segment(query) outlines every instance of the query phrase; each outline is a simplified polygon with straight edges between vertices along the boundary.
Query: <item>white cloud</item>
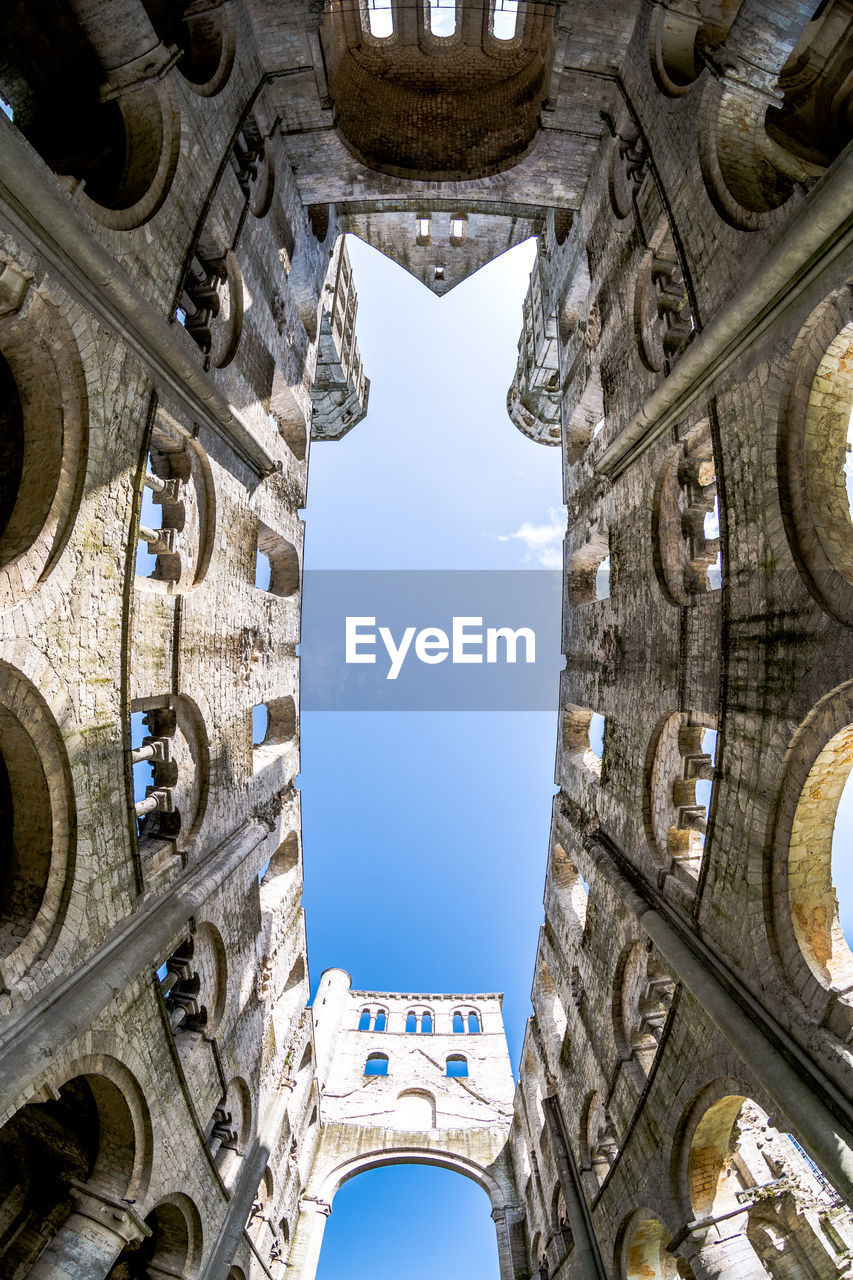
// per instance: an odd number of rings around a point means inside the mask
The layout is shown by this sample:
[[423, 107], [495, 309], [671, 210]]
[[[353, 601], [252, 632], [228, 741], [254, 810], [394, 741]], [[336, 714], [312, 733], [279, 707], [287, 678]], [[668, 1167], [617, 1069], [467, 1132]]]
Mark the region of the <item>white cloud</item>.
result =
[[513, 534], [497, 535], [497, 539], [502, 542], [519, 541], [524, 547], [524, 559], [526, 563], [533, 562], [544, 568], [557, 569], [562, 568], [562, 544], [566, 529], [565, 517], [555, 509], [548, 509], [548, 523], [536, 525], [526, 521]]

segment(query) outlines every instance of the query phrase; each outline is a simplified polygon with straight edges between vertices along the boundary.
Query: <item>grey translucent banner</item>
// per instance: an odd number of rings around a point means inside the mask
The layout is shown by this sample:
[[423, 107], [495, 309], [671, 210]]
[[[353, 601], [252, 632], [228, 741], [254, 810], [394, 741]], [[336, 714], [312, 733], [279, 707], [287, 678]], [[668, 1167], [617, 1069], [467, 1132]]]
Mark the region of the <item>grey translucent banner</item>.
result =
[[316, 571], [304, 573], [301, 654], [301, 704], [303, 710], [404, 711], [507, 711], [553, 711], [557, 705], [561, 650], [561, 572], [546, 570], [483, 571]]

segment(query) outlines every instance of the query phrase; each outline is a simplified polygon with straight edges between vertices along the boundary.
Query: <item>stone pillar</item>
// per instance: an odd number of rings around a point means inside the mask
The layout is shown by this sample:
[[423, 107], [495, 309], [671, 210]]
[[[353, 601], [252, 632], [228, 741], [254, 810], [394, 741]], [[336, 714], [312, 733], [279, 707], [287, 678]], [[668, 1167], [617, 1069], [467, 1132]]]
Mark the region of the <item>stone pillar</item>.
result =
[[570, 1229], [572, 1234], [578, 1270], [576, 1274], [586, 1280], [606, 1280], [606, 1273], [588, 1207], [581, 1188], [579, 1173], [569, 1145], [559, 1100], [555, 1094], [542, 1100], [553, 1146]]
[[497, 1239], [500, 1274], [501, 1280], [516, 1280], [516, 1277], [527, 1277], [528, 1269], [523, 1244], [523, 1234], [520, 1229], [525, 1217], [524, 1206], [512, 1205], [507, 1207], [494, 1207], [491, 1212], [491, 1217], [495, 1223]]
[[28, 1274], [28, 1280], [82, 1280], [103, 1280], [124, 1247], [151, 1234], [151, 1230], [127, 1202], [83, 1183], [71, 1181], [69, 1185], [74, 1205], [71, 1213], [55, 1236], [42, 1252]]
[[748, 1213], [744, 1211], [715, 1222], [691, 1223], [669, 1247], [671, 1252], [676, 1252], [689, 1262], [696, 1280], [767, 1280], [768, 1273], [746, 1236]]
[[300, 1206], [300, 1213], [288, 1262], [287, 1271], [297, 1280], [314, 1280], [321, 1250], [326, 1221], [331, 1212], [331, 1206], [324, 1201], [315, 1198], [303, 1197]]
[[107, 89], [119, 90], [160, 73], [170, 56], [160, 41], [140, 0], [124, 0], [106, 5], [100, 0], [72, 0], [72, 9], [107, 75]]

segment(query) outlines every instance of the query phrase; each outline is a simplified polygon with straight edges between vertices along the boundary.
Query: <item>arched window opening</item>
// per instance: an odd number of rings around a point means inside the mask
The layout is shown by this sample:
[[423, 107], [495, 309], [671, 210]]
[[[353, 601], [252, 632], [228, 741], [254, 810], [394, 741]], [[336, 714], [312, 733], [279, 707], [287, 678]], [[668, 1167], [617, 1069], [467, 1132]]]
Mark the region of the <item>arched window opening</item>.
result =
[[839, 801], [833, 828], [830, 875], [837, 895], [839, 922], [847, 947], [853, 951], [853, 873], [850, 861], [850, 850], [853, 845], [853, 770], [850, 771], [844, 784]]
[[593, 712], [590, 719], [589, 732], [589, 747], [593, 754], [601, 761], [603, 757], [604, 734], [605, 728], [605, 717], [599, 713]]
[[[809, 517], [823, 554], [827, 570], [821, 577], [832, 579], [830, 568], [844, 579], [841, 589], [853, 582], [853, 516], [850, 509], [853, 492], [853, 455], [850, 451], [853, 444], [853, 324], [851, 320], [828, 343], [811, 383], [802, 436], [803, 451], [793, 479], [798, 489], [804, 483]], [[820, 565], [806, 535], [801, 541], [814, 579], [821, 585]], [[839, 306], [829, 313], [824, 325], [829, 328], [830, 317], [849, 313], [849, 308]]]
[[233, 1078], [228, 1084], [225, 1092], [214, 1109], [208, 1128], [208, 1147], [215, 1160], [226, 1186], [231, 1187], [236, 1180], [239, 1172], [247, 1138], [250, 1131], [252, 1114], [251, 1097], [245, 1081], [240, 1078]]
[[365, 1065], [364, 1076], [387, 1076], [388, 1072], [389, 1060], [386, 1054], [379, 1052], [373, 1052], [368, 1055]]
[[763, 1110], [751, 1099], [736, 1095], [726, 1095], [708, 1104], [701, 1102], [687, 1120], [688, 1145], [682, 1157], [691, 1214], [698, 1219], [720, 1220], [743, 1211], [761, 1197], [749, 1193], [781, 1182], [798, 1186], [820, 1207], [817, 1213], [770, 1221], [771, 1225], [784, 1227], [782, 1233], [769, 1240], [766, 1233], [767, 1218], [757, 1206], [750, 1214], [744, 1236], [736, 1237], [738, 1254], [732, 1257], [732, 1241], [706, 1242], [702, 1250], [703, 1269], [720, 1274], [758, 1274], [762, 1268], [754, 1254], [772, 1261], [768, 1274], [779, 1278], [800, 1273], [800, 1266], [790, 1267], [794, 1259], [834, 1253], [827, 1218], [838, 1195], [792, 1137], [774, 1127]]
[[452, 1027], [453, 1033], [464, 1033], [464, 1024], [462, 1014], [457, 1012], [453, 1014]]
[[135, 565], [135, 571], [139, 576], [149, 577], [153, 576], [158, 566], [158, 553], [169, 554], [172, 550], [170, 535], [171, 531], [163, 531], [163, 507], [155, 501], [155, 489], [152, 481], [156, 481], [151, 472], [151, 459], [149, 454], [146, 464], [146, 473], [142, 496], [139, 527], [139, 535]]
[[626, 1280], [676, 1280], [680, 1274], [673, 1254], [667, 1249], [672, 1239], [659, 1219], [653, 1218], [638, 1223], [624, 1243], [625, 1274]]
[[281, 597], [290, 597], [298, 591], [300, 579], [299, 557], [295, 547], [290, 542], [260, 522], [258, 527], [255, 576], [255, 586]]
[[467, 1058], [463, 1055], [457, 1054], [447, 1056], [446, 1063], [446, 1078], [460, 1078], [468, 1076], [468, 1065]]
[[406, 1019], [405, 1030], [407, 1034], [416, 1033], [417, 1029], [417, 1021], [415, 1013], [409, 1013]]
[[561, 932], [565, 933], [573, 949], [580, 946], [586, 921], [589, 893], [589, 887], [574, 864], [570, 861], [561, 845], [555, 842], [551, 863], [550, 886], [556, 900], [553, 906], [550, 894], [546, 908], [550, 919], [554, 910], [561, 919]]
[[468, 1032], [474, 1034], [479, 1033], [481, 1029], [479, 1017], [475, 1011], [468, 1014]]
[[148, 1280], [152, 1276], [177, 1276], [184, 1272], [192, 1253], [197, 1253], [201, 1232], [201, 1222], [195, 1205], [182, 1193], [175, 1193], [170, 1201], [159, 1205], [145, 1217], [144, 1222], [150, 1233], [141, 1242], [137, 1240], [123, 1249], [107, 1276], [107, 1280]]
[[208, 755], [205, 727], [195, 706], [188, 697], [163, 695], [133, 701], [131, 713], [131, 765], [134, 808], [144, 873], [147, 879], [159, 873], [186, 843], [198, 821], [206, 792], [207, 761]]
[[597, 1194], [619, 1152], [619, 1141], [614, 1124], [599, 1093], [593, 1093], [587, 1100], [585, 1108], [585, 1118], [582, 1122], [581, 1149], [583, 1164], [589, 1171], [586, 1177], [591, 1195]]
[[206, 358], [205, 367], [223, 368], [233, 361], [242, 336], [244, 318], [245, 294], [240, 266], [235, 253], [225, 245], [218, 234], [204, 228], [198, 240], [192, 260], [183, 282], [180, 304], [186, 315], [185, 329]]
[[255, 772], [281, 756], [284, 751], [296, 738], [296, 710], [294, 698], [290, 695], [281, 698], [269, 699], [266, 703], [256, 704], [252, 711], [252, 740]]
[[665, 222], [655, 237], [656, 248], [648, 250], [637, 271], [634, 293], [635, 332], [643, 365], [654, 373], [668, 372], [691, 340], [696, 329], [684, 277], [671, 233]]
[[623, 955], [617, 967], [617, 1012], [616, 1038], [621, 1054], [629, 1063], [636, 1086], [642, 1090], [655, 1057], [672, 1001], [674, 989], [674, 981], [651, 942], [636, 941]]
[[227, 81], [233, 62], [235, 41], [233, 19], [227, 5], [203, 6], [194, 14], [192, 5], [165, 3], [161, 0], [143, 0], [144, 8], [158, 36], [166, 47], [177, 47], [182, 52], [177, 64], [178, 71], [201, 96], [213, 96]]
[[512, 40], [516, 34], [518, 15], [518, 0], [494, 0], [493, 19], [493, 33], [496, 39], [505, 41]]
[[433, 1022], [432, 1015], [428, 1012], [423, 1014], [421, 1021], [421, 1034], [432, 1034], [433, 1028]]
[[589, 542], [572, 553], [569, 561], [567, 573], [568, 598], [573, 607], [578, 608], [609, 597], [611, 585], [611, 562], [608, 533], [605, 531], [591, 538]]
[[457, 23], [456, 0], [429, 0], [428, 10], [430, 31], [435, 37], [444, 38], [452, 36], [455, 32]]
[[604, 732], [606, 723], [605, 716], [587, 709], [570, 704], [563, 710], [562, 725], [562, 747], [568, 762], [583, 770], [591, 781], [598, 782], [601, 778], [603, 763]]
[[370, 1031], [371, 1015], [369, 1009], [364, 1009], [361, 1013], [358, 1025], [358, 1031]]
[[390, 0], [367, 0], [366, 10], [369, 34], [378, 39], [383, 39], [392, 36], [394, 32], [394, 18]]
[[801, 790], [792, 825], [788, 854], [788, 896], [790, 915], [799, 948], [820, 985], [845, 991], [853, 981], [853, 963], [851, 906], [853, 902], [853, 877], [850, 870], [850, 849], [853, 836], [853, 729], [852, 723], [833, 735], [818, 753]]
[[405, 1090], [398, 1096], [394, 1119], [395, 1126], [410, 1131], [428, 1131], [436, 1126], [436, 1109], [435, 1098], [426, 1090]]
[[[111, 1058], [104, 1065], [115, 1070], [121, 1086], [104, 1074], [77, 1075], [57, 1089], [41, 1090], [36, 1096], [45, 1100], [30, 1102], [14, 1114], [0, 1130], [4, 1230], [0, 1239], [0, 1273], [7, 1277], [30, 1275], [40, 1254], [39, 1270], [46, 1265], [52, 1274], [62, 1274], [54, 1259], [91, 1257], [92, 1244], [86, 1229], [91, 1223], [73, 1213], [68, 1183], [89, 1183], [115, 1202], [139, 1194], [135, 1163], [140, 1160], [141, 1131], [147, 1119], [141, 1094], [132, 1099], [132, 1078]], [[110, 1232], [108, 1250], [118, 1251], [121, 1237]], [[103, 1248], [103, 1235], [94, 1248]]]
[[463, 216], [452, 216], [450, 222], [450, 240], [452, 245], [461, 245], [465, 240], [467, 228], [467, 219]]
[[704, 423], [693, 432], [681, 447], [669, 454], [661, 469], [656, 487], [653, 511], [653, 530], [655, 541], [655, 567], [662, 589], [670, 601], [678, 605], [694, 605], [702, 595], [722, 589], [721, 516], [712, 443], [708, 424]]
[[374, 1026], [374, 1030], [378, 1032], [382, 1032], [386, 1030], [386, 1022], [387, 1018], [386, 1014], [383, 1010], [379, 1010], [376, 1015]]
[[[537, 977], [537, 989], [534, 1001], [534, 1007], [543, 1027], [548, 1033], [555, 1056], [558, 1061], [561, 1057], [568, 1026], [565, 1008], [546, 963], [540, 962]], [[576, 1005], [580, 1008], [582, 995], [579, 971], [575, 965], [573, 972], [574, 996]]]

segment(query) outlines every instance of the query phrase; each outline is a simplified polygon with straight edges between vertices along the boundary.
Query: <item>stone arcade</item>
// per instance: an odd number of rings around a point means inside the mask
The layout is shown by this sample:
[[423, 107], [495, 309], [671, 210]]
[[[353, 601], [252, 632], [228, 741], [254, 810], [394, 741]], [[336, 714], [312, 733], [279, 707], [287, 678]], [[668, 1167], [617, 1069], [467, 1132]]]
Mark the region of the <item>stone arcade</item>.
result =
[[[390, 0], [382, 14], [365, 0], [7, 0], [0, 13], [0, 833], [0, 1273], [11, 1280], [313, 1279], [330, 1200], [347, 1176], [391, 1160], [436, 1162], [475, 1179], [491, 1197], [503, 1280], [636, 1280], [655, 1277], [814, 1280], [853, 1274], [853, 958], [841, 930], [831, 872], [834, 815], [853, 761], [853, 528], [844, 477], [853, 400], [853, 6], [849, 0], [534, 0], [457, 2], [453, 34], [432, 31], [430, 0]], [[507, 411], [529, 439], [562, 449], [568, 510], [558, 779], [530, 1018], [517, 1086], [512, 1083], [497, 995], [354, 992], [342, 970], [326, 972], [310, 1014], [300, 882], [298, 658], [303, 503], [310, 442], [340, 438], [365, 415], [369, 389], [356, 344], [357, 302], [343, 236], [350, 231], [378, 247], [440, 295], [528, 235], [539, 239]], [[252, 710], [264, 705], [267, 736], [253, 744]], [[145, 798], [134, 801], [133, 770], [151, 773]], [[254, 585], [258, 555], [270, 561], [268, 588]], [[605, 719], [601, 754], [589, 737], [594, 715]]]

